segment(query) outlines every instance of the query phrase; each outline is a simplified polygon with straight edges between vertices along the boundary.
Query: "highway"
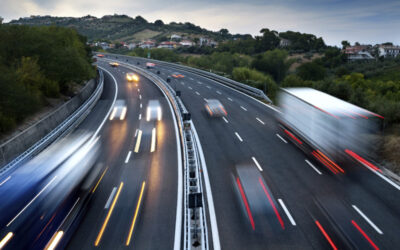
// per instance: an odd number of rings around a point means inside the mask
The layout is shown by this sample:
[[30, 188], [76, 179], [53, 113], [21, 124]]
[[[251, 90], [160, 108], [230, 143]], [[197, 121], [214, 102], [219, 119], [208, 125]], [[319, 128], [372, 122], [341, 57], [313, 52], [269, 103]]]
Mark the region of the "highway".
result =
[[[153, 83], [141, 76], [139, 82], [128, 82], [125, 77], [129, 70], [123, 67], [113, 68], [106, 63], [99, 63], [99, 65], [107, 69], [106, 82], [108, 86], [113, 86], [114, 78], [118, 87], [117, 99], [127, 100], [127, 113], [124, 121], [114, 120], [107, 122], [101, 134], [103, 138], [103, 150], [101, 162], [107, 166], [101, 180], [95, 191], [94, 195], [81, 224], [68, 245], [67, 249], [88, 249], [92, 248], [111, 249], [118, 249], [127, 246], [139, 249], [172, 249], [174, 242], [174, 230], [175, 226], [177, 191], [177, 145], [174, 125], [171, 112], [166, 100], [159, 89]], [[146, 110], [148, 102], [154, 99], [160, 101], [163, 113], [161, 121], [146, 121]], [[111, 88], [103, 92], [110, 97], [115, 89]], [[154, 152], [151, 152], [153, 135], [156, 139]], [[152, 132], [155, 127], [155, 136]]]
[[[191, 114], [201, 142], [208, 171], [214, 200], [221, 249], [306, 248], [324, 249], [335, 246], [339, 248], [357, 248], [365, 249], [378, 247], [384, 249], [392, 249], [400, 244], [400, 199], [399, 190], [363, 167], [357, 165], [344, 167], [345, 175], [335, 175], [299, 150], [278, 129], [274, 118], [276, 112], [273, 107], [267, 106], [243, 94], [203, 77], [166, 66], [157, 65], [153, 72], [160, 70], [161, 76], [165, 79], [177, 71], [186, 76], [181, 79], [171, 78], [170, 86], [181, 92], [181, 98]], [[205, 99], [220, 99], [228, 114], [228, 117], [211, 119], [205, 111]], [[127, 60], [136, 66], [137, 60], [141, 62], [140, 66], [144, 66], [146, 59], [131, 59]], [[210, 234], [217, 231], [209, 230]]]
[[[108, 63], [103, 63], [100, 67], [104, 72], [104, 90], [98, 102], [83, 122], [70, 134], [37, 156], [34, 160], [15, 169], [1, 179], [0, 190], [2, 197], [0, 222], [2, 226], [0, 244], [0, 249], [42, 249], [56, 241], [59, 248], [76, 249], [89, 249], [93, 248], [112, 249], [131, 247], [142, 249], [170, 249], [174, 247], [175, 228], [176, 224], [178, 173], [178, 153], [177, 130], [169, 105], [159, 89], [151, 82], [142, 76], [138, 82], [127, 82], [126, 77], [127, 69], [109, 67]], [[147, 119], [146, 112], [150, 100], [158, 100], [162, 113], [160, 121]], [[126, 113], [111, 120], [114, 106], [121, 102], [126, 104]], [[64, 221], [72, 220], [69, 225], [64, 227]], [[79, 215], [69, 217], [70, 213]]]
[[[140, 74], [138, 82], [126, 80], [126, 74], [134, 71], [123, 64], [138, 66], [171, 81], [170, 86], [181, 93], [181, 99], [190, 113], [201, 144], [203, 181], [211, 184], [204, 194], [206, 203], [209, 249], [394, 249], [400, 245], [400, 190], [397, 184], [391, 183], [360, 164], [342, 166], [345, 174], [334, 174], [310, 156], [305, 154], [296, 147], [298, 141], [280, 130], [275, 119], [278, 109], [207, 78], [165, 64], [146, 69], [147, 59], [107, 55], [105, 59], [98, 58], [97, 64], [104, 74], [104, 90], [99, 101], [87, 117], [65, 140], [74, 150], [59, 145], [29, 164], [22, 166], [8, 176], [0, 176], [0, 191], [2, 195], [0, 226], [0, 249], [19, 249], [42, 248], [57, 231], [74, 208], [82, 207], [59, 243], [59, 248], [74, 249], [180, 249], [183, 238], [178, 203], [181, 195], [179, 173], [182, 169], [180, 154], [181, 149], [174, 115], [168, 102], [156, 85]], [[207, 99], [219, 99], [227, 113], [227, 117], [210, 117], [204, 106]], [[147, 109], [150, 100], [156, 100], [160, 103], [161, 120], [151, 119]], [[72, 152], [85, 151], [89, 151], [76, 161]], [[109, 60], [125, 62], [117, 67], [110, 67]], [[185, 76], [178, 79], [170, 76], [178, 72]], [[31, 171], [31, 167], [37, 167], [37, 171]], [[88, 139], [94, 132], [96, 137]], [[29, 173], [29, 181], [25, 181]]]

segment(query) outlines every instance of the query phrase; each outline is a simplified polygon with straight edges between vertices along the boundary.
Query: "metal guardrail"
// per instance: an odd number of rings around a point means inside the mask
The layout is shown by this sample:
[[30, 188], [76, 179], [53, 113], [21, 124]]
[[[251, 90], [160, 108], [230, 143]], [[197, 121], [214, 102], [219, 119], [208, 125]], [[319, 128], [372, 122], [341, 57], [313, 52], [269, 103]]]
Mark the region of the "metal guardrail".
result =
[[182, 70], [202, 76], [213, 80], [247, 94], [258, 98], [266, 100], [268, 103], [272, 104], [271, 99], [261, 90], [239, 82], [233, 80], [204, 70], [199, 69], [173, 63], [166, 62], [153, 59], [148, 59], [140, 57], [127, 56], [123, 55], [107, 54], [106, 55], [115, 57], [120, 58], [126, 57], [141, 60], [149, 61], [154, 62], [160, 65], [165, 65], [174, 68], [178, 70]]
[[97, 102], [100, 97], [103, 90], [104, 78], [103, 72], [99, 70], [99, 77], [97, 86], [95, 90], [88, 100], [76, 110], [72, 114], [49, 133], [37, 142], [27, 150], [18, 156], [13, 160], [4, 166], [0, 170], [0, 176], [2, 175], [16, 166], [32, 158], [48, 146], [59, 138], [65, 135], [71, 131], [81, 123], [86, 117], [90, 111]]
[[159, 76], [139, 67], [129, 64], [124, 63], [120, 61], [120, 64], [124, 65], [140, 73], [158, 86], [172, 104], [178, 123], [181, 140], [181, 145], [183, 150], [184, 182], [184, 218], [183, 249], [200, 249], [204, 250], [209, 249], [206, 215], [204, 205], [205, 205], [203, 191], [201, 176], [201, 163], [198, 148], [198, 143], [195, 138], [190, 114], [184, 105], [182, 101], [169, 84], [168, 84]]

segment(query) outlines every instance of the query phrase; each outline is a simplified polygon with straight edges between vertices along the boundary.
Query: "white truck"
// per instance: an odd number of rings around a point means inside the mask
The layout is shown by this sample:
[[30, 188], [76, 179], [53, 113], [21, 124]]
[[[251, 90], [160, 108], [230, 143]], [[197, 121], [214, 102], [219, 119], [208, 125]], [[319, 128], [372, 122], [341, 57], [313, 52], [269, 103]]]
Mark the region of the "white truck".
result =
[[312, 155], [325, 166], [335, 173], [344, 172], [340, 164], [346, 164], [349, 159], [353, 159], [371, 168], [375, 168], [370, 159], [375, 159], [375, 151], [383, 123], [383, 117], [379, 115], [349, 103], [317, 90], [310, 88], [289, 88], [285, 89], [281, 89], [278, 99], [281, 113], [277, 116], [279, 126], [287, 137], [289, 139], [307, 153]]

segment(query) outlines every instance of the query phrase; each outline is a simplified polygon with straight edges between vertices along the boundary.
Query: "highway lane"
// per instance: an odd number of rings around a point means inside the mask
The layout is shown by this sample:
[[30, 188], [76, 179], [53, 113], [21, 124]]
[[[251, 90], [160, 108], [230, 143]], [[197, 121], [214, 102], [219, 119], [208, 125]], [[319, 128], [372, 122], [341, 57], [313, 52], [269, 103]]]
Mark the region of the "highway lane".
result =
[[[391, 248], [399, 244], [399, 210], [400, 199], [398, 191], [379, 178], [360, 166], [345, 167], [346, 176], [335, 176], [295, 148], [278, 130], [273, 119], [274, 111], [248, 97], [199, 76], [166, 67], [157, 66], [164, 78], [177, 71], [187, 76], [179, 81], [173, 80], [170, 84], [182, 92], [182, 99], [190, 111], [200, 137], [205, 155], [213, 193], [222, 248], [226, 249], [257, 248], [264, 246], [328, 248], [329, 244], [316, 224], [318, 218], [325, 227], [334, 228], [321, 212], [322, 211], [335, 221], [346, 235], [350, 235], [355, 245], [373, 247], [352, 222], [352, 219], [372, 241], [376, 245], [382, 248]], [[281, 199], [297, 225], [293, 226], [279, 201], [278, 211], [283, 220], [285, 227], [282, 238], [276, 239], [276, 234], [267, 234], [251, 237], [251, 226], [231, 176], [237, 172], [236, 165], [244, 164], [249, 167], [258, 168], [252, 159], [254, 157], [262, 169], [261, 174], [276, 199]], [[204, 98], [219, 98], [228, 111], [227, 119], [209, 119], [204, 112]], [[239, 140], [238, 134], [243, 141]]]
[[[125, 75], [129, 70], [123, 67], [112, 68], [106, 63], [99, 62], [99, 64], [111, 72], [117, 82], [119, 90], [117, 99], [123, 99], [127, 101], [127, 112], [125, 121], [114, 120], [107, 122], [101, 134], [104, 147], [101, 162], [107, 167], [95, 191], [94, 195], [83, 220], [68, 246], [69, 249], [87, 249], [92, 248], [113, 249], [125, 248], [127, 246], [140, 249], [173, 249], [177, 192], [177, 150], [173, 120], [166, 100], [160, 91], [153, 83], [141, 76], [138, 83], [127, 82]], [[154, 99], [159, 100], [163, 111], [161, 121], [146, 121], [146, 110], [148, 101]], [[151, 153], [152, 140], [154, 140], [155, 150]], [[156, 140], [152, 139], [153, 135]]]

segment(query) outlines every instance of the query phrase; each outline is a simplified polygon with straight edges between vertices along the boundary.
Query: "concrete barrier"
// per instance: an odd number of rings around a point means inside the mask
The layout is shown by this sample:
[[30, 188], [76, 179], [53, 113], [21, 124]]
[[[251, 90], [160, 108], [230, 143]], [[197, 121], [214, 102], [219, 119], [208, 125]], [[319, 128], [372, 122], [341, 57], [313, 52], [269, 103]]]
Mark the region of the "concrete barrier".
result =
[[19, 134], [4, 143], [0, 145], [0, 168], [1, 168], [16, 157], [27, 150], [42, 138], [48, 134], [67, 118], [83, 104], [92, 94], [96, 88], [97, 85], [95, 80], [90, 80], [82, 90], [75, 96], [54, 111]]

